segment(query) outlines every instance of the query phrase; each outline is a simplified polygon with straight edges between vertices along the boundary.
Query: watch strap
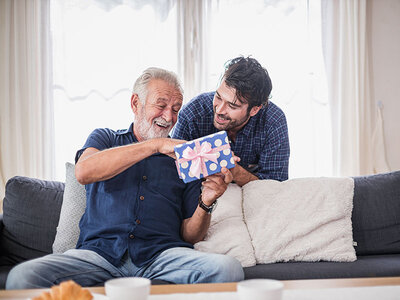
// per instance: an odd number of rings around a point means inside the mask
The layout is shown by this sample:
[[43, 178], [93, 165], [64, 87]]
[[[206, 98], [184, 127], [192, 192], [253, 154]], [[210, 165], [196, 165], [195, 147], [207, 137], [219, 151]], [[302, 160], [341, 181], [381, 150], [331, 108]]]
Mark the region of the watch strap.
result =
[[214, 209], [215, 209], [217, 202], [217, 200], [216, 200], [209, 206], [205, 204], [202, 200], [202, 194], [200, 194], [198, 200], [199, 200], [198, 203], [199, 207], [200, 207], [204, 210], [209, 214], [211, 214]]

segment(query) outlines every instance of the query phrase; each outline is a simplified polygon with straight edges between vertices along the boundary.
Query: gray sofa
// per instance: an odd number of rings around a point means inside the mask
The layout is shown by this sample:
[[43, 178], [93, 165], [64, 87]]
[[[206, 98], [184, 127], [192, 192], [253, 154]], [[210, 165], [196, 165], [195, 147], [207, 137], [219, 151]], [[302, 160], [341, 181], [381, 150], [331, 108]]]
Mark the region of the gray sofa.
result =
[[[355, 184], [352, 219], [353, 225], [353, 238], [357, 243], [356, 249], [357, 261], [349, 263], [321, 262], [295, 262], [258, 265], [244, 269], [246, 278], [273, 278], [282, 280], [303, 279], [373, 277], [400, 276], [400, 171], [388, 173], [354, 178]], [[51, 253], [63, 199], [64, 183], [17, 176], [12, 178], [7, 182], [3, 208], [4, 212], [0, 217], [0, 289], [4, 289], [8, 272], [15, 264]]]

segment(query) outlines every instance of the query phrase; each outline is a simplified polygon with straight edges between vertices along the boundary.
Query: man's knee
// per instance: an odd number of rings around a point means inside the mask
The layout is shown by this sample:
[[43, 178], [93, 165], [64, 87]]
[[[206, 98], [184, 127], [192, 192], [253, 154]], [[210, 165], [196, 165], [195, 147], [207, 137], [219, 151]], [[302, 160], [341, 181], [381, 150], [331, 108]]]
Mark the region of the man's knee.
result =
[[235, 282], [240, 281], [244, 279], [244, 273], [243, 268], [238, 260], [229, 256], [224, 255], [224, 259], [220, 262], [220, 264], [219, 268], [221, 268], [224, 275], [224, 282]]
[[7, 277], [6, 285], [6, 289], [24, 289], [26, 284], [25, 280], [31, 275], [27, 274], [30, 273], [30, 269], [25, 265], [28, 263], [23, 263], [14, 267], [9, 273]]
[[244, 279], [244, 272], [240, 262], [236, 259], [226, 255], [217, 255], [210, 260], [211, 276], [208, 281], [213, 282], [235, 282], [240, 281]]
[[45, 283], [43, 276], [40, 275], [40, 266], [33, 260], [31, 261], [27, 261], [16, 266], [9, 272], [6, 283], [6, 290], [17, 289], [26, 289], [44, 287], [51, 287], [51, 282]]

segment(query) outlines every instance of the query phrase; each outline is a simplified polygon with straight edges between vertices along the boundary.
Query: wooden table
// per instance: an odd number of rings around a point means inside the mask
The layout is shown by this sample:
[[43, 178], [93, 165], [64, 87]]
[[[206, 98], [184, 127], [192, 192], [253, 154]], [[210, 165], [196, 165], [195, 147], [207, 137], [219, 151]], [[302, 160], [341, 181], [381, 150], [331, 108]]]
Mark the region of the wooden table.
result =
[[[376, 286], [395, 285], [400, 285], [400, 277], [380, 277], [376, 278], [365, 278], [343, 279], [331, 279], [309, 280], [296, 280], [282, 281], [285, 289], [311, 289], [351, 287]], [[151, 286], [151, 294], [189, 293], [208, 292], [229, 292], [236, 291], [236, 287], [237, 283], [217, 283], [215, 284], [199, 284], [155, 285]], [[9, 290], [11, 291], [0, 290], [0, 299], [24, 299], [38, 295], [46, 289], [32, 289], [30, 290]], [[100, 294], [104, 294], [104, 287], [96, 287], [92, 288], [87, 288], [92, 292]]]

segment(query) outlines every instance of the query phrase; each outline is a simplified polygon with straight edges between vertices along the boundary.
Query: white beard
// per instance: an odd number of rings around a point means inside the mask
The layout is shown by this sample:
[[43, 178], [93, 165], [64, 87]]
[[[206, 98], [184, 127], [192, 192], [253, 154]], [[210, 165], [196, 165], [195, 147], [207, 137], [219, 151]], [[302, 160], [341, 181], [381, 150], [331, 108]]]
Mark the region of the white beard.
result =
[[[168, 122], [161, 117], [156, 118], [151, 123], [147, 121], [144, 106], [140, 112], [137, 116], [137, 120], [135, 120], [136, 127], [139, 135], [145, 140], [156, 138], [166, 138], [172, 128], [172, 122]], [[155, 124], [157, 123], [167, 126], [163, 128]]]

